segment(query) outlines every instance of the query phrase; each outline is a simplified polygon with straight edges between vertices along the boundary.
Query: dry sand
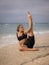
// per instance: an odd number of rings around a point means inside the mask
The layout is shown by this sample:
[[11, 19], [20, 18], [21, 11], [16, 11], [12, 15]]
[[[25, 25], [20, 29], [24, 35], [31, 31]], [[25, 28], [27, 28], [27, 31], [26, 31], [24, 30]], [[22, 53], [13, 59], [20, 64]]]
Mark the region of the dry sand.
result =
[[41, 34], [40, 36], [40, 34], [36, 36], [36, 39], [35, 46], [33, 46], [39, 48], [39, 51], [19, 51], [18, 48], [18, 44], [10, 44], [7, 46], [3, 46], [5, 47], [0, 48], [0, 65], [49, 65], [49, 34]]

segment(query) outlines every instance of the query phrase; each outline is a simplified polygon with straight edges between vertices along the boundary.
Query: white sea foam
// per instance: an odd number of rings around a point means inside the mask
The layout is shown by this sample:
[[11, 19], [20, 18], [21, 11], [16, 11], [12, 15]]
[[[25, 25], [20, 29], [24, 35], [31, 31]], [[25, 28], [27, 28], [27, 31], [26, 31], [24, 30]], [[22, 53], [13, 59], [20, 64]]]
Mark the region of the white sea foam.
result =
[[[1, 39], [9, 39], [12, 38], [10, 39], [14, 38], [12, 39], [17, 39], [17, 36], [16, 35], [8, 34], [10, 35], [2, 36], [1, 35]], [[39, 32], [34, 31], [34, 33], [35, 35], [40, 34], [45, 34], [49, 33], [49, 31], [37, 31]]]
[[34, 32], [35, 35], [40, 34], [45, 34], [49, 33], [49, 31], [37, 31], [39, 32]]
[[16, 38], [16, 35], [12, 35], [10, 34], [8, 35], [0, 37], [3, 39], [10, 38]]
[[[11, 35], [13, 34], [8, 34], [10, 35], [2, 36], [0, 38], [0, 46], [2, 47], [9, 44], [14, 44], [19, 42], [16, 35], [15, 34]], [[39, 34], [41, 35], [46, 34], [48, 33], [49, 35], [49, 31], [46, 31], [42, 32], [44, 31], [40, 32], [42, 31], [38, 32], [34, 31], [35, 36]]]
[[6, 24], [4, 25], [8, 25], [10, 24]]
[[18, 41], [16, 35], [12, 35], [8, 34], [10, 35], [0, 37], [0, 48], [5, 46], [9, 44], [16, 44], [20, 41]]
[[16, 44], [20, 41], [18, 41], [16, 35], [8, 34], [10, 35], [2, 36], [0, 38], [0, 46], [2, 47], [9, 44]]

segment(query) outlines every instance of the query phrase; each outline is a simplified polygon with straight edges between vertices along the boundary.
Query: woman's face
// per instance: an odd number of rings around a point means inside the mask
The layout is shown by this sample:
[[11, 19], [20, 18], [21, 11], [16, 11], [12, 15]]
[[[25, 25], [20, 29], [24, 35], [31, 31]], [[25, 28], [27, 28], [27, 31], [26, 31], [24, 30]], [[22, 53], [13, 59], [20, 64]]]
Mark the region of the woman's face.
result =
[[19, 32], [23, 32], [24, 30], [23, 26], [20, 26], [19, 28]]

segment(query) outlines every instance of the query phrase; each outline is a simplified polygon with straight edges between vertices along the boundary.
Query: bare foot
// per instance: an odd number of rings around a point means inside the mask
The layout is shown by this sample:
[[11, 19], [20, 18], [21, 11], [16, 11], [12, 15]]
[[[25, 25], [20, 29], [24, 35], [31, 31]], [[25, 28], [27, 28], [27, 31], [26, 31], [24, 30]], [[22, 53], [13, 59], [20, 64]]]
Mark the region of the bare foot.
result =
[[32, 51], [39, 51], [39, 49], [37, 48], [32, 48]]
[[27, 13], [28, 18], [29, 17], [31, 16], [31, 15], [29, 11]]

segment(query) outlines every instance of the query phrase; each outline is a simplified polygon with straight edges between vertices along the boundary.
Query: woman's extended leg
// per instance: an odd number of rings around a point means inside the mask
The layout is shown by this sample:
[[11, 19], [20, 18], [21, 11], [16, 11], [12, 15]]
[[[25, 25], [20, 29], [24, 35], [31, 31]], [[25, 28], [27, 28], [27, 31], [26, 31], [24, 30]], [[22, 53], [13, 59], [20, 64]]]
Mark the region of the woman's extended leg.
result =
[[[33, 29], [33, 24], [32, 17], [30, 13], [30, 12], [27, 13], [28, 19], [29, 28], [29, 32], [28, 32], [30, 37], [34, 36]], [[33, 51], [37, 51], [39, 49], [35, 48], [31, 48], [23, 47], [23, 50]], [[32, 41], [33, 41], [33, 40], [32, 39]], [[30, 44], [31, 44], [31, 43], [30, 42]], [[33, 44], [34, 44], [34, 43], [33, 42]]]
[[27, 30], [23, 31], [27, 34], [28, 33], [30, 33], [31, 36], [33, 36], [33, 28], [32, 17], [29, 11], [27, 12], [28, 22], [29, 26]]
[[27, 14], [28, 18], [28, 22], [30, 30], [29, 31], [29, 36], [33, 36], [34, 35], [33, 30], [33, 24], [32, 17], [29, 11]]

